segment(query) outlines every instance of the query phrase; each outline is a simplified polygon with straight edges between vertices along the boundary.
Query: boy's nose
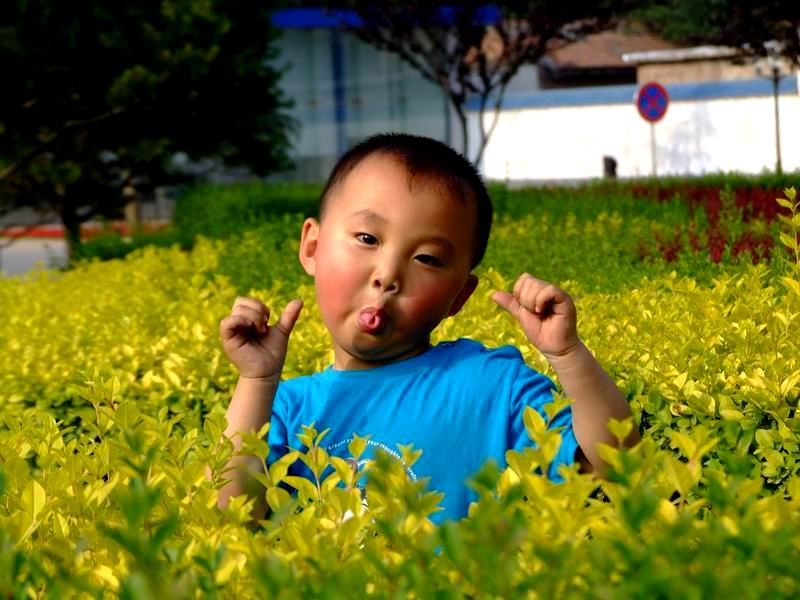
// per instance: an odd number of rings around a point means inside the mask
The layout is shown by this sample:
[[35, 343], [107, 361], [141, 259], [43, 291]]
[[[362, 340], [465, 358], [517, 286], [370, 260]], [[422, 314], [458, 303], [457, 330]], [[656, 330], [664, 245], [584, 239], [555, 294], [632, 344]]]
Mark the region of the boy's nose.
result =
[[373, 287], [381, 288], [386, 292], [395, 292], [399, 291], [399, 281], [394, 277], [376, 276], [373, 281]]
[[396, 264], [389, 264], [385, 261], [378, 265], [373, 273], [373, 287], [381, 289], [385, 292], [392, 292], [396, 293], [399, 291], [401, 278], [400, 274], [400, 270]]
[[389, 293], [399, 293], [403, 276], [403, 268], [401, 264], [401, 260], [394, 256], [389, 256], [388, 254], [377, 261], [372, 266], [372, 287], [380, 289], [384, 292]]

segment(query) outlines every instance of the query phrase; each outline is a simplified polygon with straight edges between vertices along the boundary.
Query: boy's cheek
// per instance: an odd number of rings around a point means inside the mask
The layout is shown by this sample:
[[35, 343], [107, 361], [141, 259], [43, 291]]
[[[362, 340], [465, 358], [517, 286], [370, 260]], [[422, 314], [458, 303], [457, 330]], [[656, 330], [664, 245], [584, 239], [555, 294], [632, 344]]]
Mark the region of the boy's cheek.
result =
[[318, 262], [318, 269], [315, 281], [317, 291], [318, 301], [322, 309], [336, 314], [340, 309], [344, 309], [351, 301], [353, 296], [357, 291], [358, 285], [361, 278], [356, 265], [351, 264], [351, 260], [344, 258], [340, 260], [325, 260]]
[[450, 295], [442, 293], [421, 292], [407, 299], [406, 308], [407, 315], [415, 321], [422, 323], [436, 323], [447, 314], [449, 307], [448, 302], [450, 299]]

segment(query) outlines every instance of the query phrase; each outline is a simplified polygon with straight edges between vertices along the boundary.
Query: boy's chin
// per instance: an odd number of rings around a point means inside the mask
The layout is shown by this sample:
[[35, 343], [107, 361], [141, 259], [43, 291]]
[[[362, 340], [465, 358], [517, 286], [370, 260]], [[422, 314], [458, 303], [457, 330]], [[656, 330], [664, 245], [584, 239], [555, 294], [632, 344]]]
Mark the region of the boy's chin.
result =
[[362, 334], [355, 337], [350, 344], [340, 344], [339, 348], [346, 362], [364, 363], [365, 367], [380, 366], [415, 356], [422, 353], [428, 349], [429, 343], [427, 339], [406, 344], [394, 345], [388, 345], [379, 338], [382, 336], [371, 336], [367, 334]]

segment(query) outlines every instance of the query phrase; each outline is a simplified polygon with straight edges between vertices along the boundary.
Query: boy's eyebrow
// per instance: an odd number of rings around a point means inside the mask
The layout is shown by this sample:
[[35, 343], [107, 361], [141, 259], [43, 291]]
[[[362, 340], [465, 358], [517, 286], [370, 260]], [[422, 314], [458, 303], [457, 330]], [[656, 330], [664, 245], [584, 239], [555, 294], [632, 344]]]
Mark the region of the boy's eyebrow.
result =
[[[384, 225], [388, 223], [387, 219], [370, 209], [362, 209], [351, 214], [351, 218], [359, 218], [369, 222], [373, 222], [379, 225]], [[428, 236], [421, 241], [433, 241], [445, 246], [448, 251], [455, 252], [455, 248], [451, 242], [445, 238], [437, 236]]]
[[384, 224], [388, 221], [383, 217], [370, 209], [362, 209], [351, 214], [351, 217], [355, 217], [363, 219], [363, 220], [375, 222], [379, 224]]

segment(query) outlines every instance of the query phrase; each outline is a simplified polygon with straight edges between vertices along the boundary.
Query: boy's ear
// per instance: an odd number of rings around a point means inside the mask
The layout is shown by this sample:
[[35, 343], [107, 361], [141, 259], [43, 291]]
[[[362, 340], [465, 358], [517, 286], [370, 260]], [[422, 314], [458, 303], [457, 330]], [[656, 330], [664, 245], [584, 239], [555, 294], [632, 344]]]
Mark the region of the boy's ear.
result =
[[315, 256], [317, 247], [319, 232], [319, 224], [317, 220], [313, 218], [307, 218], [303, 224], [299, 250], [299, 259], [307, 274], [311, 276], [315, 276], [316, 264]]
[[460, 291], [447, 316], [452, 316], [458, 313], [475, 290], [477, 287], [479, 279], [475, 274], [469, 274], [468, 279]]

